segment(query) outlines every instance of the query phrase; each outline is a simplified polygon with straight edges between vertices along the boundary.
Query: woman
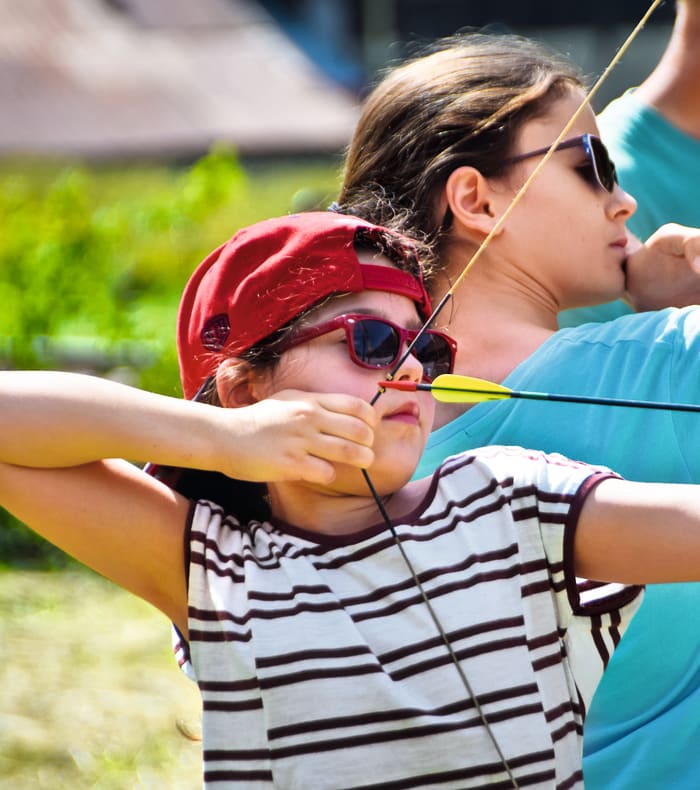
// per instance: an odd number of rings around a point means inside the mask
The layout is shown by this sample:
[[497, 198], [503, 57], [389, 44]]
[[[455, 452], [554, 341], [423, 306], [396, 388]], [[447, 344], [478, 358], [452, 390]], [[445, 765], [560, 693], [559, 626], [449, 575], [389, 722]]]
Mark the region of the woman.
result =
[[[694, 308], [635, 314], [615, 321], [556, 331], [560, 310], [613, 300], [634, 289], [639, 273], [624, 224], [635, 210], [635, 200], [617, 185], [613, 167], [599, 139], [594, 113], [587, 106], [472, 268], [435, 324], [447, 326], [459, 344], [456, 371], [502, 383], [511, 388], [656, 400], [696, 401], [700, 378], [696, 369], [700, 344], [700, 312]], [[437, 302], [461, 272], [584, 99], [583, 83], [575, 67], [532, 42], [512, 36], [467, 35], [390, 72], [368, 96], [348, 153], [340, 209], [394, 227], [420, 240], [433, 263], [432, 295]], [[603, 679], [586, 722], [585, 772], [587, 787], [695, 786], [700, 742], [700, 632], [679, 626], [694, 619], [700, 592], [696, 585], [652, 588]], [[697, 452], [698, 422], [691, 416], [589, 406], [500, 401], [469, 406], [451, 404], [440, 408], [419, 472], [425, 474], [449, 454], [488, 444], [517, 444], [541, 448], [613, 467], [632, 479], [700, 483], [700, 458]]]

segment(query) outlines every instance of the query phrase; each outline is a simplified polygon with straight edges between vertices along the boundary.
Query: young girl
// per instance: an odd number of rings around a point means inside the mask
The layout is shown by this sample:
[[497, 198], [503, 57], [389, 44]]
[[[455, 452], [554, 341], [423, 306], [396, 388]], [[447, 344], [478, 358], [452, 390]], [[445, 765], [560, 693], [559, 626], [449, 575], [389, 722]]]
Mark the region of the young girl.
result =
[[[614, 168], [600, 139], [592, 110], [586, 107], [454, 294], [435, 326], [447, 326], [459, 343], [456, 372], [500, 382], [515, 389], [696, 403], [699, 383], [700, 312], [698, 308], [641, 313], [610, 322], [557, 331], [558, 311], [619, 298], [627, 287], [636, 292], [645, 269], [631, 256], [625, 223], [635, 209], [635, 201], [617, 185]], [[532, 42], [509, 36], [468, 35], [390, 72], [368, 97], [348, 153], [341, 203], [344, 210], [390, 225], [422, 240], [435, 266], [432, 296], [442, 298], [584, 99], [582, 82], [575, 67]], [[652, 588], [604, 678], [586, 722], [586, 788], [697, 786], [697, 756], [700, 752], [700, 630], [682, 625], [695, 621], [700, 590], [696, 585]], [[505, 400], [473, 406], [454, 404], [440, 409], [419, 472], [426, 475], [449, 454], [489, 444], [519, 444], [607, 465], [635, 480], [700, 483], [699, 424], [694, 417], [669, 412]], [[681, 233], [676, 255], [692, 260], [698, 250]]]
[[[184, 393], [222, 406], [159, 396], [75, 373], [0, 373], [0, 502], [55, 544], [163, 611], [179, 631], [181, 658], [196, 679], [203, 698], [204, 779], [207, 785], [288, 788], [533, 786], [580, 787], [582, 719], [598, 678], [640, 600], [639, 582], [700, 577], [700, 488], [626, 483], [607, 470], [516, 448], [494, 448], [450, 458], [431, 478], [410, 482], [434, 417], [430, 395], [387, 390], [370, 406], [385, 375], [416, 382], [452, 370], [456, 344], [447, 336], [431, 329], [406, 353], [430, 307], [412, 248], [404, 239], [364, 221], [328, 213], [313, 213], [263, 222], [240, 232], [206, 259], [187, 284], [178, 318], [178, 345]], [[215, 472], [265, 485], [267, 517], [243, 521], [214, 502], [191, 500], [119, 457]], [[585, 579], [617, 580], [629, 585], [594, 583]]]

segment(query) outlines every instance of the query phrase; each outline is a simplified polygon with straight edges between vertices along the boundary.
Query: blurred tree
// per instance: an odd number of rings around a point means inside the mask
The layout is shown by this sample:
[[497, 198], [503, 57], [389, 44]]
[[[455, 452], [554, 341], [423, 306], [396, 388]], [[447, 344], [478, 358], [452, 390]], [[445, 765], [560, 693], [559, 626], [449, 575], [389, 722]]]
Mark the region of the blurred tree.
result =
[[[180, 293], [195, 264], [239, 228], [270, 216], [327, 205], [337, 191], [338, 162], [296, 163], [273, 161], [244, 169], [231, 147], [217, 146], [187, 169], [148, 168], [90, 169], [78, 166], [0, 166], [0, 368], [53, 368], [91, 372], [120, 379], [151, 390], [177, 396], [181, 395], [175, 348], [175, 322]], [[51, 566], [65, 563], [65, 557], [0, 510], [0, 564], [26, 562]], [[313, 207], [298, 197], [314, 195]]]

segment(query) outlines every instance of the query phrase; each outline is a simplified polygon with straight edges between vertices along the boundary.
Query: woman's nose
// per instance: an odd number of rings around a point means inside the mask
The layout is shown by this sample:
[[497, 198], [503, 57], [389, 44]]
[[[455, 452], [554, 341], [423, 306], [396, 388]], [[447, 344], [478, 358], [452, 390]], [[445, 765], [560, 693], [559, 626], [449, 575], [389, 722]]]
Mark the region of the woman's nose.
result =
[[617, 183], [612, 194], [613, 198], [612, 204], [613, 210], [613, 214], [616, 218], [622, 215], [626, 219], [633, 215], [637, 208], [637, 201], [632, 195], [627, 192]]

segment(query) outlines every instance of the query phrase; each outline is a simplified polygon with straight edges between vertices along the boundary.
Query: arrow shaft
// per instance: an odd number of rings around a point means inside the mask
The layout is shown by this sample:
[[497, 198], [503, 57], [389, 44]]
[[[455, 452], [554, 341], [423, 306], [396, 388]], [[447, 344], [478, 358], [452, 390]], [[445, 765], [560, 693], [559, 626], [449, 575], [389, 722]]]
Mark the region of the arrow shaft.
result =
[[627, 407], [687, 412], [700, 412], [700, 405], [666, 402], [646, 401], [588, 396], [581, 396], [544, 393], [512, 390], [509, 397], [519, 399], [552, 401]]
[[421, 391], [458, 393], [462, 392], [467, 394], [484, 395], [483, 401], [513, 399], [575, 403], [674, 411], [696, 413], [700, 413], [700, 405], [658, 401], [648, 401], [594, 396], [557, 394], [522, 390], [492, 390], [486, 387], [465, 387], [449, 386], [403, 381], [383, 382], [380, 386], [407, 391]]
[[[492, 400], [516, 399], [544, 401], [588, 404], [685, 412], [700, 413], [700, 405], [657, 401], [649, 401], [592, 396], [556, 394], [530, 391], [510, 390], [502, 392], [481, 388], [438, 386], [424, 383], [411, 385], [410, 389], [451, 392], [461, 392], [486, 396], [483, 401]], [[410, 387], [401, 387], [406, 390]]]

